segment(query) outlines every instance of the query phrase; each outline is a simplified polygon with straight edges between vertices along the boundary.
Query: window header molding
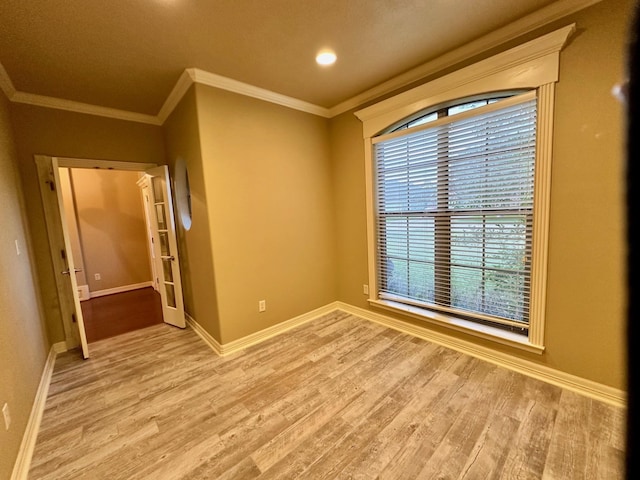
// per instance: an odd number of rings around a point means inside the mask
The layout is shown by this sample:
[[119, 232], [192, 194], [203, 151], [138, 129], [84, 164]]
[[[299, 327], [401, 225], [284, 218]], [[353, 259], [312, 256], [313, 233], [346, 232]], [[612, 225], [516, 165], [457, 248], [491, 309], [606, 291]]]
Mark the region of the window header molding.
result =
[[512, 90], [536, 88], [542, 85], [557, 82], [559, 77], [559, 53], [577, 28], [574, 23], [560, 29], [476, 63], [358, 111], [354, 113], [363, 123], [363, 138], [373, 137], [391, 125], [415, 113], [434, 105], [484, 92], [492, 92], [496, 84], [500, 85], [502, 90]]

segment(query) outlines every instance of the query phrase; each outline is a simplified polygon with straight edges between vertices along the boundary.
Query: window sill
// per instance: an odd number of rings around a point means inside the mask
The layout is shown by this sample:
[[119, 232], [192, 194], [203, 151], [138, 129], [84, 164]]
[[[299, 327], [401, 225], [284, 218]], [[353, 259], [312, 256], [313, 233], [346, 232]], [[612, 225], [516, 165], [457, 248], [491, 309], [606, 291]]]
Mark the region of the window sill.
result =
[[387, 300], [381, 300], [369, 299], [369, 303], [374, 306], [422, 320], [451, 329], [484, 339], [537, 354], [543, 354], [545, 347], [542, 345], [536, 345], [530, 342], [528, 337], [487, 325], [478, 324], [473, 322], [430, 310], [425, 309]]

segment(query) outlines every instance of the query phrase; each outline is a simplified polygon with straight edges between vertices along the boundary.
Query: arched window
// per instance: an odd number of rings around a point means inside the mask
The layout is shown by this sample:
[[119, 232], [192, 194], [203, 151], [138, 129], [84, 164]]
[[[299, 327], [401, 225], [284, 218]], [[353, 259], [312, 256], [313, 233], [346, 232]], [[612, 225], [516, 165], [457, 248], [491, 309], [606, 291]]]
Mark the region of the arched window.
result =
[[371, 305], [537, 353], [544, 351], [544, 335], [554, 93], [559, 71], [559, 53], [576, 26], [571, 25], [358, 111], [356, 115], [362, 120], [366, 155], [369, 273], [369, 301]]
[[436, 107], [374, 139], [377, 197], [378, 291], [380, 299], [407, 303], [470, 318], [511, 330], [524, 331], [528, 328], [532, 245], [534, 178], [536, 150], [536, 103], [535, 92], [508, 97], [492, 97], [479, 100], [460, 99], [450, 106]]

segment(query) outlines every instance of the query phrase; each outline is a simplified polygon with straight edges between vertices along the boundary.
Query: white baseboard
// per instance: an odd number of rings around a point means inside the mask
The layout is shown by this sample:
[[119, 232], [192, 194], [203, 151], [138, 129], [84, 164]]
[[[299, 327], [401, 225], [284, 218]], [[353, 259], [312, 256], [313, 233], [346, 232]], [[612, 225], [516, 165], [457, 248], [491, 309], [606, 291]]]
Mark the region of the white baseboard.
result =
[[61, 347], [66, 351], [66, 345], [63, 341], [52, 346], [46, 361], [31, 411], [11, 477], [11, 480], [25, 480], [27, 479], [33, 453], [36, 442], [39, 429], [43, 414], [57, 354]]
[[102, 290], [95, 291], [90, 293], [90, 298], [92, 298], [104, 296], [134, 290], [147, 287], [153, 287], [153, 282], [151, 281], [145, 282], [106, 289]]
[[337, 302], [333, 302], [306, 313], [267, 328], [225, 344], [221, 344], [207, 332], [190, 315], [186, 315], [187, 321], [198, 335], [219, 355], [223, 356], [230, 354], [259, 343], [327, 314], [337, 310]]
[[187, 323], [204, 342], [218, 355], [222, 356], [222, 348], [221, 344], [204, 329], [195, 319], [185, 312], [185, 318]]
[[333, 302], [320, 308], [226, 344], [221, 344], [207, 332], [191, 317], [187, 314], [187, 322], [202, 339], [219, 355], [227, 355], [268, 339], [302, 324], [334, 311], [339, 310], [402, 332], [452, 349], [528, 376], [618, 407], [627, 408], [627, 395], [624, 391], [543, 365], [467, 341], [404, 322], [390, 317], [342, 302]]
[[511, 370], [586, 396], [611, 405], [626, 408], [627, 404], [627, 395], [624, 391], [536, 363], [463, 340], [404, 322], [390, 317], [341, 302], [336, 302], [338, 309], [351, 314], [383, 325], [396, 330], [455, 350]]

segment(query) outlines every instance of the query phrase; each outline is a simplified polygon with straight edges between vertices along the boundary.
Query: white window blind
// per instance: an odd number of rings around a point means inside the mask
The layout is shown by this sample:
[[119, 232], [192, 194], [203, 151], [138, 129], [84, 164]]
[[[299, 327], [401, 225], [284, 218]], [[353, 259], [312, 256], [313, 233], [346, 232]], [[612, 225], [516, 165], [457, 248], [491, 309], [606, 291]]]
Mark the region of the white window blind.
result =
[[529, 318], [535, 158], [536, 154], [536, 92], [528, 92], [459, 114], [448, 116], [416, 127], [373, 138], [376, 170], [378, 291], [380, 299], [394, 301], [503, 325], [528, 328]]

